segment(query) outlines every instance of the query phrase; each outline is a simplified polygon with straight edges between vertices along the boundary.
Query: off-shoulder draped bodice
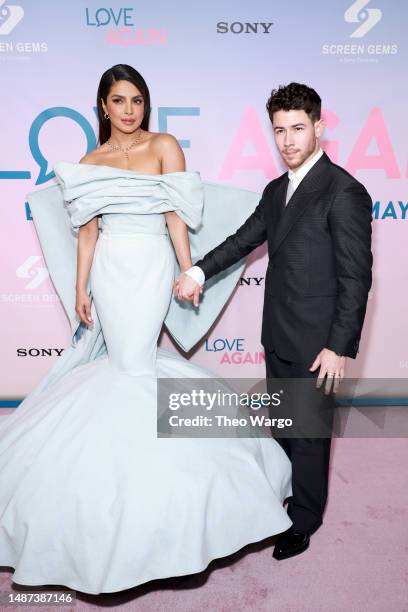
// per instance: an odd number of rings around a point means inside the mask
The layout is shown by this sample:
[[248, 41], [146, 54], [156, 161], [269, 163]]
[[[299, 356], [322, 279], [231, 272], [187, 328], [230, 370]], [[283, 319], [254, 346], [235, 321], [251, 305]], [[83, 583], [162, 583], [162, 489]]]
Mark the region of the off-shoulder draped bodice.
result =
[[[202, 181], [197, 172], [177, 172], [160, 175], [149, 175], [105, 166], [60, 162], [54, 166], [59, 183], [27, 194], [31, 212], [51, 278], [69, 317], [72, 329], [74, 346], [79, 338], [83, 339], [76, 351], [75, 363], [83, 363], [87, 356], [93, 359], [105, 344], [100, 325], [95, 321], [94, 329], [85, 331], [79, 324], [75, 309], [75, 289], [77, 250], [77, 233], [69, 230], [79, 227], [97, 215], [102, 216], [102, 225], [116, 233], [142, 232], [151, 233], [166, 233], [164, 212], [174, 210], [188, 225], [192, 262], [197, 261], [240, 227], [254, 210], [259, 200], [259, 195], [253, 192]], [[198, 310], [189, 302], [183, 302], [173, 299], [164, 322], [171, 335], [184, 351], [189, 351], [208, 331], [233, 291], [243, 271], [244, 259], [209, 280]], [[68, 369], [73, 365], [70, 361], [65, 364]]]
[[62, 188], [64, 198], [73, 228], [77, 229], [95, 217], [100, 215], [102, 220], [102, 230], [123, 233], [143, 232], [152, 233], [167, 233], [165, 219], [162, 213], [175, 211], [190, 228], [195, 229], [200, 225], [203, 211], [203, 186], [198, 172], [175, 172], [156, 175], [144, 174], [129, 170], [100, 165], [60, 162], [55, 165], [54, 170]]

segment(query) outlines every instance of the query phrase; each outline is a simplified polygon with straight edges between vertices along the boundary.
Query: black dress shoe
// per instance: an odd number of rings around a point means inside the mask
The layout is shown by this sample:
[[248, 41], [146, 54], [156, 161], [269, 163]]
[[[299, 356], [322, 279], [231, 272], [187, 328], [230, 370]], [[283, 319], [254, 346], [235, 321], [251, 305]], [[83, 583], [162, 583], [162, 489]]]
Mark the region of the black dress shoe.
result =
[[287, 531], [283, 533], [278, 537], [273, 553], [273, 557], [278, 560], [282, 560], [299, 554], [305, 551], [309, 547], [310, 537], [308, 534], [299, 532], [290, 527]]

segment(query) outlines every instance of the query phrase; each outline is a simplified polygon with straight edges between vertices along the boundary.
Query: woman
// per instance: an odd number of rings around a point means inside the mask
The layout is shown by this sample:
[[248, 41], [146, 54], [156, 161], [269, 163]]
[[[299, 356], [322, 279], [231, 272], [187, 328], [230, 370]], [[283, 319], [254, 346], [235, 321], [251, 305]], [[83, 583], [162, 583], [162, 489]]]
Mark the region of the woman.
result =
[[[22, 403], [18, 409], [0, 424], [0, 565], [14, 567], [14, 582], [26, 585], [56, 584], [93, 594], [123, 590], [154, 579], [201, 572], [212, 559], [228, 555], [247, 544], [286, 530], [292, 524], [281, 504], [290, 493], [290, 463], [277, 443], [269, 439], [176, 439], [156, 438], [156, 377], [200, 378], [212, 375], [171, 353], [157, 352], [157, 339], [172, 297], [175, 264], [173, 246], [182, 271], [191, 266], [187, 226], [198, 228], [202, 212], [202, 189], [198, 173], [186, 172], [183, 153], [173, 136], [148, 131], [149, 91], [141, 75], [128, 65], [117, 65], [103, 73], [98, 92], [100, 146], [76, 164], [60, 162], [55, 169], [63, 190], [71, 225], [78, 233], [75, 310], [82, 323], [75, 333], [74, 346], [66, 349], [62, 362]], [[104, 340], [107, 352], [103, 353], [98, 337]], [[58, 237], [60, 244], [65, 239], [62, 230]], [[87, 295], [89, 282], [93, 302]]]

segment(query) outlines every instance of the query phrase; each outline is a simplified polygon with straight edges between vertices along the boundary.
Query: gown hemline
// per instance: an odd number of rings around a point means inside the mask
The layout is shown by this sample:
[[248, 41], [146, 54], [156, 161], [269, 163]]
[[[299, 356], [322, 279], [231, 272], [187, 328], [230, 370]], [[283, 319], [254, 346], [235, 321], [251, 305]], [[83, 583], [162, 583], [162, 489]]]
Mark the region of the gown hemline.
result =
[[[216, 556], [210, 555], [206, 561], [198, 566], [181, 571], [173, 572], [157, 576], [147, 577], [127, 585], [117, 586], [112, 590], [94, 591], [77, 585], [60, 582], [45, 583], [38, 579], [24, 579], [23, 583], [16, 580], [11, 580], [20, 586], [44, 586], [66, 587], [77, 592], [95, 595], [114, 593], [120, 592], [140, 586], [152, 581], [169, 579], [198, 574], [206, 570], [211, 562], [225, 558], [240, 551], [247, 546], [259, 543], [268, 538], [278, 535], [287, 529], [293, 524], [289, 518], [282, 530], [277, 531], [274, 527], [272, 532], [268, 531], [268, 533], [249, 542], [245, 537], [238, 547], [233, 546], [228, 552], [223, 552]], [[16, 571], [14, 565], [0, 563], [0, 568], [9, 568]]]

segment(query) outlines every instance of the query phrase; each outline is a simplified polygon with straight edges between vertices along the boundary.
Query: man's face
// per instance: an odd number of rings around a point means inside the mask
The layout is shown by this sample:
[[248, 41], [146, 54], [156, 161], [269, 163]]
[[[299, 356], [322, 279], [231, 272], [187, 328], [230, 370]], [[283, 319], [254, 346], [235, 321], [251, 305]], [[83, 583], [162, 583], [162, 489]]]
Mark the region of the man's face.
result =
[[319, 139], [323, 129], [322, 119], [313, 123], [307, 114], [304, 110], [291, 110], [287, 111], [281, 110], [273, 113], [272, 125], [276, 144], [283, 159], [288, 168], [292, 170], [296, 170], [315, 153], [319, 150]]

